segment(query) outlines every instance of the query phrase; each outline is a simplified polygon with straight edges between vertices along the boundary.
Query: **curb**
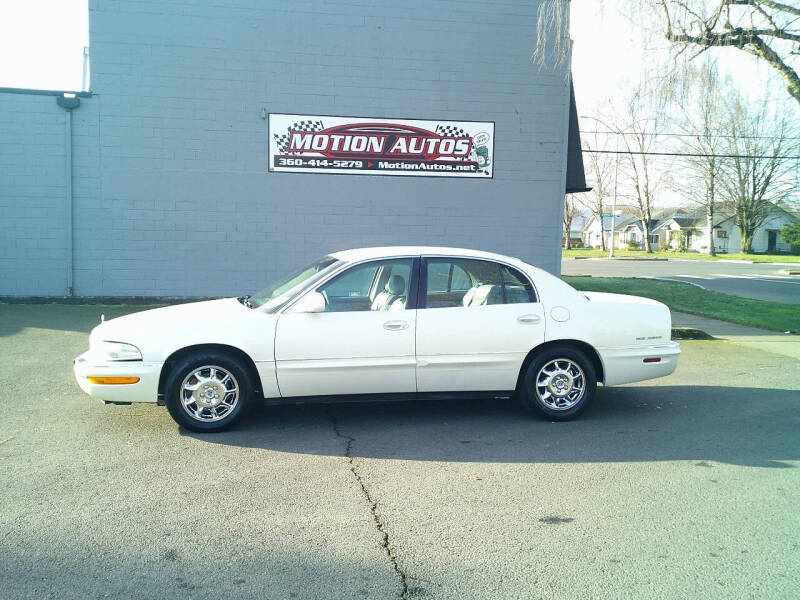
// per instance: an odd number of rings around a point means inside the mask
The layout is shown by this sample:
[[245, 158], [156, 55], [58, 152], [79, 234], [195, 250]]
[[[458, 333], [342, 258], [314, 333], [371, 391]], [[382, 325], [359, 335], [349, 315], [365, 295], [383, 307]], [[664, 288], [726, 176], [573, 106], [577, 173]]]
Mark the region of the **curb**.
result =
[[642, 261], [647, 262], [664, 261], [675, 260], [668, 258], [649, 258], [627, 257], [622, 257], [616, 258], [616, 256], [614, 260], [627, 261]]

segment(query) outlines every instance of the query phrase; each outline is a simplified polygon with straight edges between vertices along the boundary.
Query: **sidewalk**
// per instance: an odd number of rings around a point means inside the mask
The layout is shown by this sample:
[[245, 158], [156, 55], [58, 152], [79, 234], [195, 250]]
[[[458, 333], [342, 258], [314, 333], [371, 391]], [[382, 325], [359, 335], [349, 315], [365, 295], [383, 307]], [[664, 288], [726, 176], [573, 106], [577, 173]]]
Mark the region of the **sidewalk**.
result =
[[673, 327], [688, 327], [701, 330], [717, 338], [728, 340], [737, 344], [781, 355], [800, 360], [800, 335], [786, 335], [775, 332], [731, 323], [694, 315], [672, 311]]

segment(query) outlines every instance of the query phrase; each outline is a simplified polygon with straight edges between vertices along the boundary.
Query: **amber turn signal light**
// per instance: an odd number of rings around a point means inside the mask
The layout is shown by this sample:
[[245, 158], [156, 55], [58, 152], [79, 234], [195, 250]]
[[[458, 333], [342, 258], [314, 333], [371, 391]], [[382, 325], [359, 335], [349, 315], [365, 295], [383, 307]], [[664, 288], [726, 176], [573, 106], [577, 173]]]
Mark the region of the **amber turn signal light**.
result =
[[93, 376], [88, 376], [87, 379], [90, 383], [95, 384], [131, 384], [136, 383], [140, 381], [140, 377], [115, 377]]

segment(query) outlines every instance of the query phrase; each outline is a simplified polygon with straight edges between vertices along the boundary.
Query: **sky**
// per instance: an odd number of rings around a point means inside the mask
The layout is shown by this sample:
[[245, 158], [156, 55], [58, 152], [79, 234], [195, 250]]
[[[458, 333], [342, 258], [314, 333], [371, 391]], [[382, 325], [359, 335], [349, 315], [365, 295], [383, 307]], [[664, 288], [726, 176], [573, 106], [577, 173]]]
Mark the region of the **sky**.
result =
[[0, 87], [8, 87], [80, 91], [82, 79], [83, 48], [89, 45], [88, 24], [88, 0], [5, 0], [0, 11], [0, 54], [3, 58], [0, 62]]
[[[579, 114], [601, 116], [609, 103], [629, 95], [642, 77], [662, 72], [674, 65], [674, 50], [669, 42], [665, 39], [660, 21], [648, 21], [644, 23], [634, 15], [631, 0], [573, 0], [570, 22], [573, 45], [572, 68]], [[717, 48], [712, 51], [723, 76], [730, 75], [734, 81], [749, 83], [740, 87], [745, 93], [753, 93], [755, 99], [765, 93], [782, 98], [788, 96], [782, 81], [765, 63], [739, 50], [731, 48]]]

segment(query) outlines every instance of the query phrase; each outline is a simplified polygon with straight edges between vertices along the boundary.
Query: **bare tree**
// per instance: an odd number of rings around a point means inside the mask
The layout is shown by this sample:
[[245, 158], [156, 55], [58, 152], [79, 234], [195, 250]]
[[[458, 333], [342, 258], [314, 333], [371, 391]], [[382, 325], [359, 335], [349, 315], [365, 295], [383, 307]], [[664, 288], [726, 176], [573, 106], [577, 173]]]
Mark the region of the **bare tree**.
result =
[[563, 222], [565, 239], [564, 246], [565, 249], [571, 249], [570, 236], [571, 229], [575, 216], [579, 213], [578, 204], [574, 194], [566, 194], [564, 202]]
[[685, 134], [680, 140], [678, 148], [685, 156], [679, 160], [682, 170], [682, 175], [675, 186], [686, 198], [704, 208], [706, 216], [706, 229], [709, 242], [708, 251], [710, 255], [715, 256], [713, 232], [715, 207], [719, 200], [718, 190], [722, 173], [722, 159], [717, 156], [724, 145], [724, 136], [720, 133], [724, 128], [722, 121], [725, 110], [724, 98], [716, 63], [712, 61], [706, 61], [700, 68], [687, 70], [688, 93], [681, 103], [677, 112], [678, 126]]
[[626, 194], [632, 201], [631, 209], [641, 223], [645, 252], [652, 252], [649, 233], [652, 221], [652, 215], [658, 189], [664, 175], [654, 171], [650, 153], [653, 149], [661, 126], [658, 119], [648, 118], [642, 90], [641, 89], [632, 96], [627, 108], [627, 122], [622, 138], [624, 145], [624, 163], [626, 167]]
[[[587, 182], [592, 188], [590, 192], [581, 194], [578, 202], [590, 211], [600, 224], [601, 232], [601, 247], [605, 252], [606, 248], [605, 236], [603, 230], [603, 220], [602, 215], [604, 211], [606, 199], [613, 193], [614, 164], [610, 154], [606, 154], [595, 152], [584, 153], [585, 165], [587, 169]], [[588, 136], [584, 136], [584, 148], [596, 150], [599, 148], [596, 133], [591, 144], [587, 143]]]
[[793, 161], [785, 158], [786, 154], [797, 152], [797, 140], [793, 136], [795, 127], [791, 127], [783, 111], [769, 107], [765, 102], [753, 106], [740, 96], [734, 96], [730, 101], [727, 115], [729, 136], [726, 140], [725, 176], [722, 180], [722, 189], [726, 202], [734, 213], [741, 238], [741, 252], [750, 254], [754, 235], [775, 210], [785, 204], [795, 188]]
[[[631, 20], [647, 28], [658, 22], [667, 39], [676, 45], [678, 55], [686, 54], [690, 59], [712, 48], [725, 47], [735, 48], [763, 60], [782, 77], [792, 98], [800, 104], [800, 80], [796, 57], [800, 55], [800, 6], [796, 0], [647, 0], [628, 0], [627, 5], [632, 14]], [[568, 61], [570, 53], [567, 32], [569, 21], [569, 2], [565, 0], [541, 0], [538, 12], [538, 36], [532, 60], [543, 67], [550, 52], [562, 63]], [[676, 77], [674, 72], [667, 80]]]
[[714, 47], [732, 47], [753, 55], [769, 64], [786, 82], [789, 94], [800, 104], [800, 80], [794, 59], [800, 48], [800, 8], [794, 0], [781, 1], [775, 0], [658, 0], [664, 20], [666, 38], [680, 47], [679, 53], [691, 47], [697, 47], [700, 53]]
[[571, 46], [569, 35], [569, 17], [570, 5], [569, 0], [541, 0], [537, 15], [537, 41], [531, 58], [533, 62], [541, 68], [547, 66], [548, 55], [555, 57], [556, 64], [560, 65], [566, 62], [570, 52]]

